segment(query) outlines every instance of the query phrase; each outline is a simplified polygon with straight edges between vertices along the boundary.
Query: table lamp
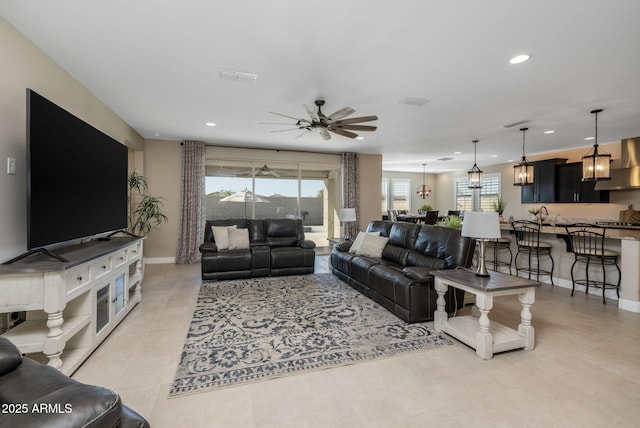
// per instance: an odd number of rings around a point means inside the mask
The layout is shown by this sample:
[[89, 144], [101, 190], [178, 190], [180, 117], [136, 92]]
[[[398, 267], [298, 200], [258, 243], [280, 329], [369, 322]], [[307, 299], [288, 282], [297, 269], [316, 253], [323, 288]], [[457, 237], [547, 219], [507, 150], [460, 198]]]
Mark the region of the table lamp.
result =
[[[354, 222], [357, 220], [356, 216], [356, 212], [355, 208], [341, 208], [339, 217], [341, 222], [345, 223], [350, 222]], [[349, 230], [349, 228], [345, 227], [345, 238], [347, 239], [351, 239], [351, 234]]]
[[496, 239], [501, 237], [501, 233], [500, 228], [498, 214], [497, 212], [485, 212], [467, 211], [465, 213], [461, 235], [467, 237], [476, 238], [480, 244], [476, 274], [477, 276], [486, 277], [490, 276], [485, 264], [485, 247], [486, 239]]

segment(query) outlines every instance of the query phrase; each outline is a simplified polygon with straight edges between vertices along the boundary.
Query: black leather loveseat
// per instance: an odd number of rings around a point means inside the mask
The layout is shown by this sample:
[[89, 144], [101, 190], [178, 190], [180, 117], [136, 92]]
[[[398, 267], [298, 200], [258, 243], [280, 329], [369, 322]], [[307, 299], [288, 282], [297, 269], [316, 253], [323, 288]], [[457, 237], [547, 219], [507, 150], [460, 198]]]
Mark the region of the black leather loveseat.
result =
[[[436, 309], [437, 294], [435, 290], [433, 277], [429, 272], [433, 270], [471, 266], [476, 240], [461, 236], [460, 230], [434, 225], [419, 225], [405, 222], [373, 221], [368, 226], [367, 231], [389, 238], [379, 258], [349, 252], [352, 242], [344, 242], [334, 247], [330, 257], [332, 272], [342, 280], [391, 311], [406, 322], [419, 322], [432, 320]], [[450, 289], [446, 295], [447, 311], [451, 313], [464, 305], [464, 291]]]
[[27, 427], [70, 428], [74, 427], [109, 428], [149, 428], [148, 422], [136, 412], [123, 405], [118, 394], [106, 388], [83, 384], [66, 376], [54, 368], [37, 362], [21, 355], [18, 349], [6, 337], [0, 337], [0, 405], [2, 409], [0, 416], [0, 428]]
[[[302, 221], [298, 219], [268, 219], [262, 220], [244, 219], [221, 220], [207, 221], [205, 226], [204, 243], [200, 245], [202, 276], [202, 280], [216, 280], [304, 274], [313, 273], [315, 260], [315, 242], [305, 239]], [[239, 229], [247, 229], [248, 235], [248, 244], [239, 248], [220, 249], [214, 237], [213, 226], [218, 227], [230, 226]]]

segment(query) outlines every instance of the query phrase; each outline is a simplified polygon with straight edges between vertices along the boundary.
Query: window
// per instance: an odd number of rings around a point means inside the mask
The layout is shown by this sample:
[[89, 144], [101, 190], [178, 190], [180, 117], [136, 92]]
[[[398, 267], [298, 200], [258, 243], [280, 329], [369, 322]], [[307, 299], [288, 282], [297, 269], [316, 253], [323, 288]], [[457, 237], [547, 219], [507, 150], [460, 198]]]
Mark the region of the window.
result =
[[[476, 203], [480, 211], [488, 212], [493, 211], [493, 205], [497, 200], [500, 194], [500, 174], [484, 174], [481, 183], [482, 187], [479, 191], [479, 201]], [[455, 183], [455, 201], [457, 210], [470, 211], [474, 209], [473, 190], [468, 188], [468, 181], [467, 177], [459, 177]]]
[[410, 179], [392, 179], [391, 186], [391, 199], [392, 203], [391, 210], [401, 210], [410, 211], [410, 200], [409, 196], [410, 186]]
[[386, 213], [388, 209], [388, 179], [384, 178], [382, 181], [382, 186], [381, 190], [382, 200], [381, 211], [382, 213]]

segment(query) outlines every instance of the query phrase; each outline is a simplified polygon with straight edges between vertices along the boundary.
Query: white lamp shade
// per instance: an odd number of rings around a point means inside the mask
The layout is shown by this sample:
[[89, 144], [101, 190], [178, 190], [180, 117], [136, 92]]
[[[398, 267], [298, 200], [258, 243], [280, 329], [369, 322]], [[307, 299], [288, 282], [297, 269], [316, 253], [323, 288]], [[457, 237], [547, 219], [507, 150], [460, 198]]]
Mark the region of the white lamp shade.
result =
[[498, 213], [496, 212], [487, 212], [467, 211], [464, 215], [464, 219], [461, 234], [463, 236], [481, 239], [496, 239], [501, 237]]
[[340, 220], [344, 222], [349, 222], [356, 221], [356, 212], [355, 208], [342, 208], [340, 211]]

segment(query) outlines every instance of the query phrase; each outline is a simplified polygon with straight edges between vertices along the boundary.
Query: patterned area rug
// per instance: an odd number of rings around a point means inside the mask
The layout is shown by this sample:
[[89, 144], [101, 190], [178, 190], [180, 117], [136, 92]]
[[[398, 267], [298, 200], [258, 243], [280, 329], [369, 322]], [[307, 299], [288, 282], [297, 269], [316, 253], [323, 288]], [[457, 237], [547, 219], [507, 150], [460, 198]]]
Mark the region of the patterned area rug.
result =
[[175, 379], [170, 392], [171, 397], [264, 380], [309, 371], [350, 364], [399, 354], [451, 345], [451, 341], [430, 330], [425, 324], [407, 324], [379, 305], [330, 274], [312, 274], [308, 275], [211, 282], [202, 285]]

